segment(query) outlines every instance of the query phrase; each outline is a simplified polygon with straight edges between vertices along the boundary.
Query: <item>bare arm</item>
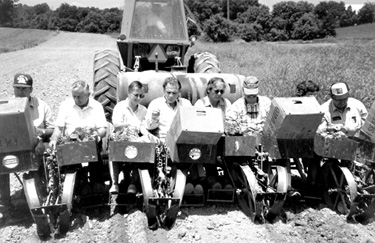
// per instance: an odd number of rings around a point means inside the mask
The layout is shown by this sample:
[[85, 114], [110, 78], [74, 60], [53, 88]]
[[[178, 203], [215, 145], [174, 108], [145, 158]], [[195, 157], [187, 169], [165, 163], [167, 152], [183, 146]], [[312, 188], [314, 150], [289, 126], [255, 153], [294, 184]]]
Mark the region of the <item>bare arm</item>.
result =
[[53, 149], [57, 149], [56, 148], [57, 139], [62, 135], [63, 131], [63, 129], [65, 128], [56, 126], [50, 140], [49, 146]]

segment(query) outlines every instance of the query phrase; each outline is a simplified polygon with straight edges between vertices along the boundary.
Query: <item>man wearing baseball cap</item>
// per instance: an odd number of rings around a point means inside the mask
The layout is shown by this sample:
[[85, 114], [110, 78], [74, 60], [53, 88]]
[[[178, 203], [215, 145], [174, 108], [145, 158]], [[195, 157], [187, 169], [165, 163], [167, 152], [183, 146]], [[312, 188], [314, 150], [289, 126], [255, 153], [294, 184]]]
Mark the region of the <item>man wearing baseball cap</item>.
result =
[[253, 76], [249, 76], [244, 79], [243, 85], [243, 92], [244, 96], [235, 101], [229, 109], [226, 114], [226, 124], [236, 124], [240, 121], [241, 125], [240, 126], [242, 134], [252, 134], [257, 133], [263, 130], [264, 123], [267, 117], [271, 104], [271, 100], [267, 97], [258, 95], [259, 91], [259, 79]]
[[368, 113], [366, 108], [362, 102], [354, 98], [349, 97], [349, 88], [346, 82], [339, 82], [333, 84], [330, 89], [331, 99], [324, 103], [321, 107], [322, 112], [324, 112], [324, 116], [321, 124], [318, 128], [317, 132], [320, 133], [330, 132], [335, 133], [341, 133], [347, 136], [354, 136], [359, 130], [363, 125]]
[[[15, 75], [13, 84], [14, 92], [15, 97], [27, 97], [29, 101], [31, 118], [33, 121], [36, 132], [39, 138], [39, 143], [36, 149], [38, 153], [44, 153], [44, 146], [42, 141], [47, 141], [53, 132], [52, 113], [50, 107], [42, 100], [36, 97], [31, 95], [33, 88], [33, 80], [31, 76], [27, 74], [19, 74], [21, 73]], [[0, 175], [0, 213], [7, 211], [11, 206], [10, 190], [9, 179], [9, 174]]]

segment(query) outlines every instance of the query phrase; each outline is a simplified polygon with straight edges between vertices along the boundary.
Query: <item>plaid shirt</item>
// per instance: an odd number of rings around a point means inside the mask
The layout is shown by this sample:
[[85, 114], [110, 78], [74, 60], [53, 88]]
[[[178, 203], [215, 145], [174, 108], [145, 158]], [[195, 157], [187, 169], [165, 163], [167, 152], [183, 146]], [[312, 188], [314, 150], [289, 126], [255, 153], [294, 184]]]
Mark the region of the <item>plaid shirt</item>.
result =
[[242, 131], [247, 128], [251, 127], [259, 132], [263, 129], [264, 123], [266, 119], [270, 109], [271, 104], [271, 100], [267, 97], [263, 96], [258, 96], [258, 102], [254, 104], [247, 104], [244, 97], [239, 98], [236, 102], [234, 102], [226, 114], [226, 120], [225, 118], [226, 123], [234, 125], [239, 124]]

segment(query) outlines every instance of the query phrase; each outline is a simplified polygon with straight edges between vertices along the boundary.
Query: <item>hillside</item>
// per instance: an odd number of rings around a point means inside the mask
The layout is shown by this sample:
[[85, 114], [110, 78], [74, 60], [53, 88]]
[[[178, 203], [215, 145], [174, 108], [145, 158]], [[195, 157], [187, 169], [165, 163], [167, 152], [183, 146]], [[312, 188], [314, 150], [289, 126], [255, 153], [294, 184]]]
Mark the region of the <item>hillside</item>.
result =
[[340, 40], [344, 40], [357, 39], [371, 40], [375, 39], [375, 23], [371, 24], [367, 24], [363, 25], [353, 26], [342, 28], [340, 28], [336, 29], [337, 34], [336, 38]]
[[0, 48], [0, 53], [9, 52], [33, 47], [49, 39], [57, 34], [55, 31], [43, 30], [30, 29], [26, 29], [6, 28], [0, 27], [0, 41], [1, 45]]

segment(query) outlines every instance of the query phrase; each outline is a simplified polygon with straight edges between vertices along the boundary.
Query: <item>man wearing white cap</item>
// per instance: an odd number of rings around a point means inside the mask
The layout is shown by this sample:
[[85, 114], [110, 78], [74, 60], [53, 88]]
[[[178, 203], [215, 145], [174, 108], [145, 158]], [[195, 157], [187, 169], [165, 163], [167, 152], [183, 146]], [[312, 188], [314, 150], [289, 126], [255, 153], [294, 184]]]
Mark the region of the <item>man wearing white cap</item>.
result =
[[246, 133], [251, 134], [256, 133], [263, 130], [264, 123], [266, 119], [270, 109], [271, 104], [271, 100], [267, 97], [258, 95], [259, 91], [259, 80], [253, 76], [249, 76], [245, 78], [243, 85], [243, 90], [244, 96], [235, 101], [227, 112], [226, 115], [226, 124], [237, 124], [240, 120], [241, 133], [244, 134]]
[[349, 97], [349, 88], [347, 84], [343, 82], [339, 82], [332, 85], [330, 89], [331, 99], [324, 103], [321, 107], [321, 111], [325, 113], [321, 124], [318, 128], [317, 133], [332, 132], [339, 132], [344, 134], [347, 136], [354, 136], [359, 130], [363, 125], [368, 113], [366, 108], [362, 102], [356, 99]]

